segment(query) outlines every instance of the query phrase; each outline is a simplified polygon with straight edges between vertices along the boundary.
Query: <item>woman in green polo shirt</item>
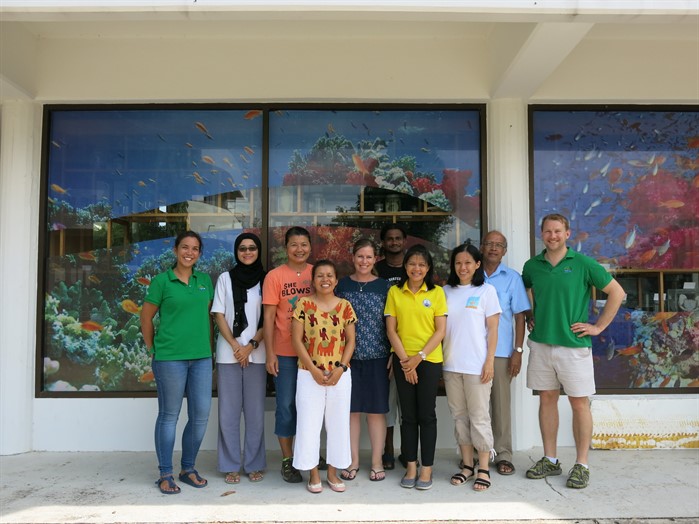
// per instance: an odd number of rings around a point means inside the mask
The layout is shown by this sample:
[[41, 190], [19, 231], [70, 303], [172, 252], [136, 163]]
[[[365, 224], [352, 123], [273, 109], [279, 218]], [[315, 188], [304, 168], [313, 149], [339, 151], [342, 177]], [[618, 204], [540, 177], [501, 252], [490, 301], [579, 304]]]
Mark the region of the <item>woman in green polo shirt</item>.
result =
[[[159, 410], [155, 428], [155, 445], [161, 477], [155, 482], [163, 494], [177, 494], [181, 489], [174, 483], [172, 459], [177, 422], [185, 393], [188, 400], [188, 420], [182, 435], [182, 449], [180, 481], [196, 488], [204, 488], [208, 482], [200, 476], [194, 467], [197, 454], [206, 430], [211, 403], [212, 383], [212, 325], [209, 313], [214, 293], [212, 282], [207, 274], [197, 271], [194, 266], [201, 254], [203, 246], [200, 236], [192, 231], [185, 231], [176, 238], [174, 250], [177, 262], [173, 268], [156, 276], [150, 284], [141, 312], [141, 328], [146, 346], [153, 357], [152, 366], [157, 388]], [[154, 329], [153, 319], [156, 313], [161, 314], [157, 333]]]

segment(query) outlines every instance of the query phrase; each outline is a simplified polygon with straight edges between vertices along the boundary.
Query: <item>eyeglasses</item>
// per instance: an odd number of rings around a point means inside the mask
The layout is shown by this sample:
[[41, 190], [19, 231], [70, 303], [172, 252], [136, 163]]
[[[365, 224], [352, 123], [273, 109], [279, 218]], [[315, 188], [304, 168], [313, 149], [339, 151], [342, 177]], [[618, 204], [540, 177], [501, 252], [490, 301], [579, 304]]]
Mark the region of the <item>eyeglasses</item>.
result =
[[243, 253], [247, 251], [248, 252], [254, 252], [258, 250], [257, 246], [255, 245], [251, 245], [253, 246], [239, 246], [238, 251], [239, 252]]
[[506, 244], [499, 242], [485, 242], [484, 241], [483, 246], [487, 248], [495, 248], [502, 249], [506, 248]]

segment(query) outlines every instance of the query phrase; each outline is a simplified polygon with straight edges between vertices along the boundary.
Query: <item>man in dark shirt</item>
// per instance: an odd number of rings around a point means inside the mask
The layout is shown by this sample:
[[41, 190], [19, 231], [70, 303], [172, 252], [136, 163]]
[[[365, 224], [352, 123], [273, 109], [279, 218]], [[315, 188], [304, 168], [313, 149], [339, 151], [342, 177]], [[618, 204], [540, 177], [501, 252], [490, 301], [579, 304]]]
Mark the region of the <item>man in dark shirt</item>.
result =
[[[403, 264], [404, 252], [404, 246], [407, 235], [405, 228], [399, 224], [389, 223], [382, 228], [380, 235], [382, 246], [383, 259], [375, 264], [380, 277], [388, 281], [392, 284], [399, 282], [404, 272]], [[395, 464], [393, 440], [394, 428], [397, 422], [400, 412], [398, 404], [395, 380], [391, 372], [389, 395], [389, 411], [386, 415], [387, 430], [383, 458], [383, 467], [387, 470], [394, 469]], [[389, 358], [389, 363], [393, 361]]]

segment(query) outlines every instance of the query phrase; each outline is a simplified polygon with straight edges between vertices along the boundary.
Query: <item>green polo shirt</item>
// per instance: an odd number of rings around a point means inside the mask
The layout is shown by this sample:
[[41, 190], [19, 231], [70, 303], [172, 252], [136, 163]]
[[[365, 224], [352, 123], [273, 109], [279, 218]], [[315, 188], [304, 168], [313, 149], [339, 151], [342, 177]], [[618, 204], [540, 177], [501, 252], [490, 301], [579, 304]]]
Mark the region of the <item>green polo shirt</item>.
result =
[[[435, 316], [447, 316], [447, 306], [445, 294], [442, 287], [436, 286], [429, 291], [424, 283], [415, 295], [409, 290], [407, 281], [402, 287], [392, 286], [389, 290], [385, 306], [384, 315], [395, 317], [397, 321], [397, 333], [401, 340], [408, 356], [414, 356], [422, 350], [435, 331]], [[443, 362], [442, 342], [427, 356], [427, 361], [435, 363]]]
[[567, 347], [591, 347], [591, 338], [587, 336], [579, 338], [571, 330], [571, 324], [578, 322], [588, 322], [588, 314], [592, 288], [604, 289], [611, 281], [612, 277], [596, 260], [569, 249], [566, 255], [554, 268], [545, 257], [545, 250], [525, 263], [522, 273], [525, 288], [533, 290], [534, 301], [533, 306], [534, 328], [528, 337], [536, 342]]
[[209, 357], [212, 355], [209, 308], [214, 295], [212, 282], [209, 275], [195, 270], [187, 285], [180, 281], [171, 269], [156, 276], [151, 282], [145, 300], [159, 308], [160, 322], [154, 338], [153, 348], [156, 360], [191, 360]]

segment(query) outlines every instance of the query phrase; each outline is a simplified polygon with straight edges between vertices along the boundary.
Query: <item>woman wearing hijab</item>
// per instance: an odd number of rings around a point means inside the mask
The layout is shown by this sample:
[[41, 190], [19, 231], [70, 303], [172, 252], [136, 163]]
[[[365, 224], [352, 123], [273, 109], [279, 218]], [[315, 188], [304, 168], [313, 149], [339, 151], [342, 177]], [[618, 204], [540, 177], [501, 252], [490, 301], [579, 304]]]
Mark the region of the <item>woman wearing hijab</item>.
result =
[[[218, 395], [219, 432], [218, 437], [218, 470], [225, 473], [225, 482], [231, 484], [239, 483], [241, 467], [246, 472], [251, 483], [263, 480], [266, 463], [264, 440], [264, 406], [266, 390], [266, 355], [262, 330], [262, 288], [265, 272], [261, 262], [261, 242], [255, 234], [243, 233], [237, 237], [234, 247], [235, 265], [231, 270], [220, 275], [216, 285], [214, 301], [211, 310], [219, 329], [216, 351]], [[245, 420], [244, 450], [241, 449], [240, 428], [241, 414]], [[242, 465], [241, 455], [245, 461]]]

